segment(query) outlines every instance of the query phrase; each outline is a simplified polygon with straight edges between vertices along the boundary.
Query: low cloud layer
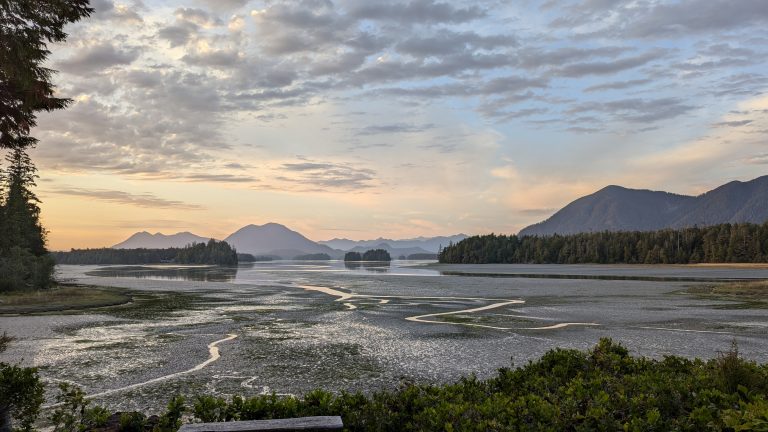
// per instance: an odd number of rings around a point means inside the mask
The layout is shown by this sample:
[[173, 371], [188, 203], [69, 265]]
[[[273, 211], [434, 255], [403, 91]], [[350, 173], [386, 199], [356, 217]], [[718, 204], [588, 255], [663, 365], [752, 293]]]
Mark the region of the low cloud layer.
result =
[[59, 188], [54, 188], [46, 191], [46, 194], [64, 196], [79, 197], [96, 200], [148, 208], [168, 208], [184, 210], [200, 210], [204, 208], [198, 205], [185, 203], [180, 201], [164, 199], [156, 196], [150, 193], [134, 194], [122, 191], [99, 189], [69, 188], [64, 187]]

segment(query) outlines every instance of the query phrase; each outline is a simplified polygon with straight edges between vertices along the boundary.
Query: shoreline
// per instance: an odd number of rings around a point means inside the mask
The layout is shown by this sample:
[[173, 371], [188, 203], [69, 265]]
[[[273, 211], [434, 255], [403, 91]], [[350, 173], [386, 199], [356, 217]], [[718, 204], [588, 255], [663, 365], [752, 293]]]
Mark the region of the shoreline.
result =
[[496, 264], [464, 264], [431, 263], [418, 266], [419, 268], [437, 271], [446, 276], [483, 277], [575, 279], [628, 280], [671, 282], [723, 282], [757, 280], [768, 280], [768, 264], [733, 263], [681, 264]]

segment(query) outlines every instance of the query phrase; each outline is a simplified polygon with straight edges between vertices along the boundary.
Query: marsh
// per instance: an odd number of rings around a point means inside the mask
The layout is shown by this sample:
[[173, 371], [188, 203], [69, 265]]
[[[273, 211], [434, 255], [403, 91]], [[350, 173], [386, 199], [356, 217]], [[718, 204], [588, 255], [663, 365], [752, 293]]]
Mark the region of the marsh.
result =
[[602, 337], [611, 337], [639, 355], [658, 357], [671, 354], [708, 359], [729, 348], [735, 339], [743, 356], [762, 362], [768, 362], [768, 311], [763, 304], [708, 293], [693, 288], [732, 279], [768, 279], [768, 269], [763, 267], [645, 266], [444, 266], [402, 261], [350, 268], [340, 261], [318, 262], [276, 261], [243, 265], [236, 268], [160, 266], [59, 266], [58, 278], [74, 283], [118, 289], [132, 300], [126, 304], [74, 312], [0, 317], [0, 328], [19, 339], [3, 356], [3, 360], [37, 366], [49, 390], [46, 394], [51, 404], [58, 382], [74, 382], [102, 404], [114, 409], [155, 412], [174, 394], [252, 395], [261, 393], [300, 394], [315, 388], [368, 392], [397, 386], [402, 380], [444, 383], [472, 373], [482, 377], [492, 375], [497, 368], [526, 362], [555, 347], [588, 349]]

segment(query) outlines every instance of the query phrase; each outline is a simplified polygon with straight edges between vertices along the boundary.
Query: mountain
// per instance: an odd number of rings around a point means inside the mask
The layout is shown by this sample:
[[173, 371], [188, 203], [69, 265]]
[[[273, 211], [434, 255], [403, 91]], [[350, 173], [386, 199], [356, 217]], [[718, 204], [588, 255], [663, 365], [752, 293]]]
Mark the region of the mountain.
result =
[[208, 242], [209, 238], [201, 237], [188, 232], [181, 232], [171, 235], [167, 235], [159, 233], [151, 234], [145, 231], [134, 234], [126, 240], [111, 247], [114, 249], [135, 249], [140, 248], [155, 249], [159, 249], [177, 247], [183, 247], [195, 243], [204, 243]]
[[734, 181], [698, 196], [679, 195], [666, 192], [630, 189], [618, 186], [609, 186], [590, 195], [577, 199], [557, 212], [547, 220], [527, 227], [520, 231], [521, 236], [532, 235], [571, 234], [583, 232], [612, 231], [648, 231], [661, 229], [743, 222], [762, 223], [768, 220], [768, 176], [763, 176], [747, 182]]
[[299, 233], [291, 230], [284, 226], [276, 223], [269, 223], [262, 225], [248, 225], [238, 230], [226, 238], [225, 241], [236, 248], [239, 253], [249, 253], [255, 255], [274, 255], [288, 260], [299, 255], [319, 253], [325, 253], [334, 258], [339, 258], [343, 256], [342, 252], [317, 243], [308, 239]]
[[[280, 224], [268, 223], [263, 225], [247, 225], [223, 239], [241, 253], [247, 253], [257, 256], [271, 256], [289, 259], [300, 255], [324, 253], [335, 259], [341, 259], [346, 251], [351, 250], [361, 252], [377, 248], [386, 249], [394, 258], [403, 255], [437, 253], [440, 246], [446, 247], [451, 242], [456, 243], [468, 236], [462, 234], [446, 237], [419, 238], [399, 240], [388, 240], [382, 239], [356, 242], [344, 239], [336, 239], [326, 242], [315, 242]], [[208, 238], [201, 237], [187, 232], [170, 235], [141, 232], [133, 235], [125, 241], [112, 247], [125, 249], [134, 248], [158, 248], [181, 247], [191, 243], [207, 242]]]
[[[427, 237], [420, 237], [409, 239], [396, 240], [380, 238], [373, 240], [363, 240], [359, 241], [335, 238], [331, 240], [317, 242], [333, 248], [348, 251], [354, 250], [359, 251], [362, 249], [367, 250], [378, 247], [378, 245], [385, 244], [391, 248], [396, 249], [419, 248], [423, 252], [411, 252], [414, 253], [437, 253], [440, 247], [445, 247], [452, 243], [457, 243], [467, 237], [464, 233], [451, 236]], [[393, 257], [401, 255], [400, 253], [396, 254], [390, 253]]]

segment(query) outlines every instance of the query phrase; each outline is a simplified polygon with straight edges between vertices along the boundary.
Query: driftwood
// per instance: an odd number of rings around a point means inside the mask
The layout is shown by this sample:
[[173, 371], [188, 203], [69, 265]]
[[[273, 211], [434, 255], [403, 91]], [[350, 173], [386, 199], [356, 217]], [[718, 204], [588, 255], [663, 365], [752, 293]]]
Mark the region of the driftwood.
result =
[[224, 422], [184, 424], [179, 430], [179, 432], [231, 432], [272, 431], [276, 432], [281, 431], [303, 431], [307, 432], [316, 431], [339, 431], [343, 429], [343, 423], [341, 417], [337, 416], [317, 416], [315, 417], [307, 417], [280, 419]]

